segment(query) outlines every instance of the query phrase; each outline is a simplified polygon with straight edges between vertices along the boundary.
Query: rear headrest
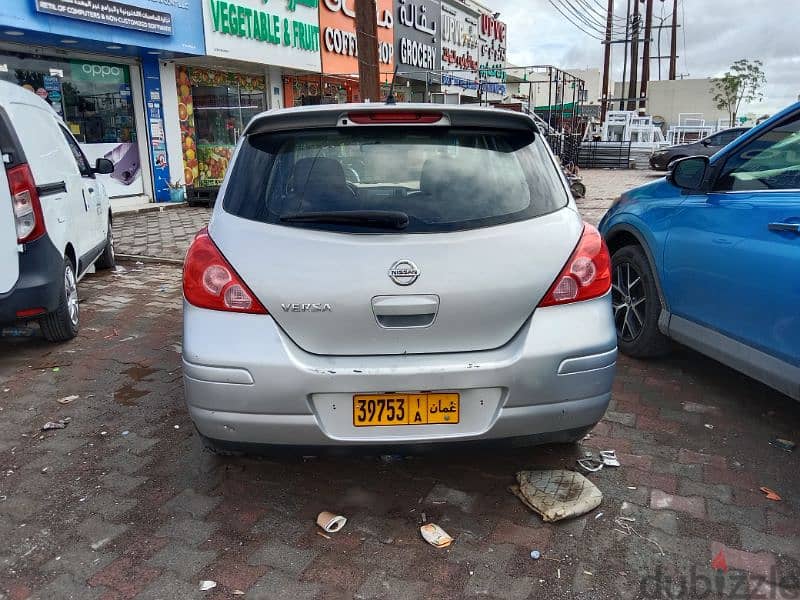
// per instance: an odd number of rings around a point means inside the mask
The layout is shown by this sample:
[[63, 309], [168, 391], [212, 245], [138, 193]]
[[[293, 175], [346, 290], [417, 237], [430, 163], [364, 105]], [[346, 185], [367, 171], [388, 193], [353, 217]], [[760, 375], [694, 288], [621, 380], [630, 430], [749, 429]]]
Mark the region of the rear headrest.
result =
[[435, 196], [440, 194], [452, 181], [451, 175], [455, 168], [454, 159], [447, 157], [434, 157], [426, 160], [423, 166], [420, 179], [420, 191]]
[[322, 189], [332, 189], [336, 190], [346, 187], [346, 179], [342, 165], [335, 159], [320, 157], [314, 158], [303, 158], [296, 162], [293, 175], [295, 192], [299, 194], [310, 193]]

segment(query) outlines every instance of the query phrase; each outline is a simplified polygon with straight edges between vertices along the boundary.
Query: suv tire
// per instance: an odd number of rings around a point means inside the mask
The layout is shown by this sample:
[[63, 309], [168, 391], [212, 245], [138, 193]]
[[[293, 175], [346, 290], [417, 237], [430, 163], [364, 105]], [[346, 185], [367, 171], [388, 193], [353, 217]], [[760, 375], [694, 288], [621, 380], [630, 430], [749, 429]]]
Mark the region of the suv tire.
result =
[[59, 297], [59, 304], [56, 310], [44, 316], [40, 322], [42, 333], [47, 340], [53, 342], [62, 342], [70, 340], [77, 335], [79, 328], [79, 310], [77, 284], [77, 278], [74, 271], [74, 266], [67, 256], [64, 260]]
[[658, 321], [662, 307], [660, 296], [650, 264], [642, 248], [637, 245], [628, 245], [616, 251], [612, 258], [612, 302], [619, 349], [627, 355], [637, 358], [657, 357], [668, 353], [671, 346], [670, 340], [659, 331]]

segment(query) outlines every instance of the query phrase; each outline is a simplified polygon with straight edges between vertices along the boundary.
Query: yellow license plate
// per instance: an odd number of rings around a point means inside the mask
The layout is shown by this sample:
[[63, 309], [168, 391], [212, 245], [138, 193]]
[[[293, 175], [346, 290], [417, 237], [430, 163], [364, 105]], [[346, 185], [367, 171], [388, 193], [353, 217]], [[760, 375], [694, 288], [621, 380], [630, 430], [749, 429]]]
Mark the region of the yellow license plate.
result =
[[458, 393], [431, 393], [429, 394], [361, 394], [353, 396], [353, 422], [355, 427], [405, 425], [448, 424], [458, 424], [460, 415], [460, 398]]

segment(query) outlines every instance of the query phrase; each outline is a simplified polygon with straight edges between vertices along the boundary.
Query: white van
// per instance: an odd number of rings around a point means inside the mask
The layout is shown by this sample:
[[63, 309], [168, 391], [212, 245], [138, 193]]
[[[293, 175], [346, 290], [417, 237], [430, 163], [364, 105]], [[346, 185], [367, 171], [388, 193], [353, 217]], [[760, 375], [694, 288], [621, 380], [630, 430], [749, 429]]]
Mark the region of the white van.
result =
[[77, 281], [93, 267], [110, 269], [115, 263], [109, 199], [103, 186], [94, 176], [114, 172], [113, 162], [103, 158], [90, 165], [75, 139], [61, 119], [45, 101], [22, 87], [0, 81], [0, 151], [4, 168], [0, 169], [0, 325], [38, 321], [45, 338], [51, 341], [66, 341], [76, 336], [79, 326]]

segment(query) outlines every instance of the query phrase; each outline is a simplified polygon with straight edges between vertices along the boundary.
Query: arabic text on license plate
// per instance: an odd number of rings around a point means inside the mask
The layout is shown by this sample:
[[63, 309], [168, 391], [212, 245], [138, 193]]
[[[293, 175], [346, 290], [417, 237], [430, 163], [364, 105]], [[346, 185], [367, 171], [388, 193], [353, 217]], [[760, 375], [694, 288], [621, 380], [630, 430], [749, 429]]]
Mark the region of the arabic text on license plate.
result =
[[460, 412], [460, 399], [458, 393], [431, 393], [429, 394], [361, 394], [353, 396], [353, 422], [355, 427], [374, 426], [443, 424], [459, 424]]

